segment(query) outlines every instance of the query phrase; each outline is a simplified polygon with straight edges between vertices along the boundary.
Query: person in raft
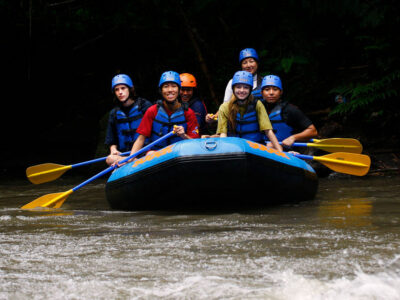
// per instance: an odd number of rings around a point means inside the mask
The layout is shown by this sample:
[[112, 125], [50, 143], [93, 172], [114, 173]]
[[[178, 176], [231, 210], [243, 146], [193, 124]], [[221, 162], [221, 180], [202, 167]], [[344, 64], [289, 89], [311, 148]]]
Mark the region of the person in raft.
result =
[[162, 100], [159, 100], [147, 110], [137, 130], [138, 136], [131, 150], [131, 154], [140, 150], [143, 146], [147, 137], [152, 142], [174, 130], [175, 135], [168, 139], [156, 145], [152, 150], [157, 150], [184, 139], [199, 138], [198, 122], [195, 114], [193, 110], [181, 104], [179, 100], [179, 94], [181, 86], [181, 82], [179, 74], [173, 71], [167, 71], [162, 74], [159, 83], [159, 88]]
[[107, 165], [112, 165], [113, 163], [122, 159], [121, 152], [125, 152], [129, 151], [139, 135], [136, 131], [141, 121], [144, 114], [152, 104], [147, 100], [136, 95], [133, 83], [130, 77], [125, 74], [118, 74], [112, 78], [111, 87], [114, 97], [114, 101], [118, 104], [109, 112], [109, 118], [106, 132], [105, 143], [110, 152], [106, 160]]
[[198, 95], [196, 78], [191, 74], [185, 73], [180, 74], [181, 84], [180, 94], [181, 100], [183, 104], [187, 104], [189, 108], [193, 110], [196, 116], [199, 128], [200, 135], [206, 132], [206, 124], [205, 120], [207, 112], [206, 106], [205, 106], [204, 102], [200, 99]]
[[234, 74], [232, 81], [232, 87], [233, 93], [229, 102], [224, 102], [219, 108], [219, 112], [217, 132], [221, 137], [231, 136], [235, 136], [250, 140], [259, 143], [264, 143], [266, 137], [271, 141], [272, 147], [282, 152], [282, 148], [274, 134], [273, 130], [264, 106], [259, 100], [255, 99], [251, 92], [253, 81], [253, 76], [250, 72], [244, 71], [239, 71]]
[[[251, 48], [246, 48], [241, 50], [239, 54], [239, 63], [241, 67], [241, 70], [249, 72], [253, 75], [252, 89], [252, 93], [255, 99], [262, 100], [261, 87], [262, 77], [258, 75], [259, 57], [255, 49]], [[232, 80], [231, 78], [226, 87], [223, 102], [229, 102], [231, 98], [233, 93], [232, 86]], [[211, 123], [216, 120], [218, 116], [218, 112], [215, 114], [207, 114], [206, 119], [206, 123]]]
[[264, 76], [261, 86], [263, 99], [263, 103], [266, 109], [275, 132], [277, 138], [282, 144], [285, 149], [290, 149], [292, 145], [295, 141], [308, 141], [313, 138], [317, 137], [318, 133], [316, 128], [308, 117], [296, 106], [287, 102], [282, 100], [283, 89], [280, 77], [273, 75]]

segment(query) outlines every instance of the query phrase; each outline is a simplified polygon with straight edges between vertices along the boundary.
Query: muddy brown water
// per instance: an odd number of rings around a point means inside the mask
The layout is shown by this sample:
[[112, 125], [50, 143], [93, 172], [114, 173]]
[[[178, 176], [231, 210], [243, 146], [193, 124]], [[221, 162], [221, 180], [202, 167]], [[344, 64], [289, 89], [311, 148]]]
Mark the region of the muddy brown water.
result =
[[36, 186], [26, 182], [0, 182], [0, 299], [400, 299], [400, 177], [350, 178], [321, 179], [317, 197], [312, 201], [253, 210], [218, 212], [170, 212], [154, 211], [132, 212], [110, 210], [104, 195], [105, 181], [97, 181], [72, 194], [59, 211], [45, 212], [21, 211], [19, 207], [44, 194], [65, 191], [80, 183], [79, 179], [70, 178]]

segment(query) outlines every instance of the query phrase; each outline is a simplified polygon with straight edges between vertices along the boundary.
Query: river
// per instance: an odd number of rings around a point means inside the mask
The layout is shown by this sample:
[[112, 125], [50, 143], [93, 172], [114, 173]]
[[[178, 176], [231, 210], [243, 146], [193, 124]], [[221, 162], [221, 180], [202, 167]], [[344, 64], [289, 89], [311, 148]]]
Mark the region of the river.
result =
[[[104, 196], [104, 180], [88, 185], [70, 196], [59, 211], [45, 212], [21, 211], [19, 207], [44, 194], [65, 191], [79, 183], [75, 178], [35, 186], [27, 182], [0, 182], [0, 299], [400, 299], [400, 177], [374, 177], [362, 178], [321, 179], [316, 200], [253, 211], [201, 212], [162, 212], [158, 211], [128, 212], [110, 210]], [[144, 202], [150, 199], [137, 199]]]

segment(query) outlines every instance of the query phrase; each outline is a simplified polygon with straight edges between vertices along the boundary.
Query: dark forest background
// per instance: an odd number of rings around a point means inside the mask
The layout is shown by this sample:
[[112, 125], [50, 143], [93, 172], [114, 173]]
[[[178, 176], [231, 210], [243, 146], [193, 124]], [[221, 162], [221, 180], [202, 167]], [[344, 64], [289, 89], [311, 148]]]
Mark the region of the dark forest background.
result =
[[[112, 76], [121, 72], [131, 76], [139, 95], [154, 102], [158, 97], [158, 83], [161, 73], [168, 70], [193, 73], [197, 79], [200, 93], [210, 112], [215, 112], [222, 100], [226, 85], [235, 71], [239, 70], [238, 56], [241, 49], [251, 47], [256, 49], [261, 59], [259, 70], [262, 75], [277, 74], [282, 78], [285, 98], [298, 106], [309, 115], [324, 137], [338, 136], [359, 138], [367, 150], [379, 147], [398, 147], [399, 120], [400, 36], [400, 2], [392, 0], [384, 1], [373, 0], [367, 1], [348, 0], [326, 1], [297, 0], [267, 1], [178, 0], [174, 1], [148, 0], [125, 1], [119, 0], [0, 0], [0, 8], [2, 63], [1, 166], [1, 175], [23, 175], [27, 166], [45, 162], [69, 164], [92, 159], [107, 154], [103, 144], [104, 127], [108, 112], [113, 106], [110, 84]], [[347, 104], [337, 105], [334, 100], [337, 94], [347, 97]]]

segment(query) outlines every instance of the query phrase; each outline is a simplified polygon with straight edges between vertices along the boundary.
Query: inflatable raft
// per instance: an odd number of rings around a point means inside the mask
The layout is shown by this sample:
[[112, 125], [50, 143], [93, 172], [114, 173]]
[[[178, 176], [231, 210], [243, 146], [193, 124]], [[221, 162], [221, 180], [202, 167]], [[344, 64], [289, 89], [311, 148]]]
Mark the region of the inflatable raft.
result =
[[242, 207], [258, 207], [313, 199], [317, 191], [318, 185], [318, 178], [313, 168], [304, 161], [288, 153], [276, 151], [263, 145], [239, 138], [229, 137], [225, 138], [216, 138], [184, 140], [159, 150], [116, 169], [109, 178], [106, 184], [106, 197], [112, 209], [125, 210], [205, 209], [226, 209]]

